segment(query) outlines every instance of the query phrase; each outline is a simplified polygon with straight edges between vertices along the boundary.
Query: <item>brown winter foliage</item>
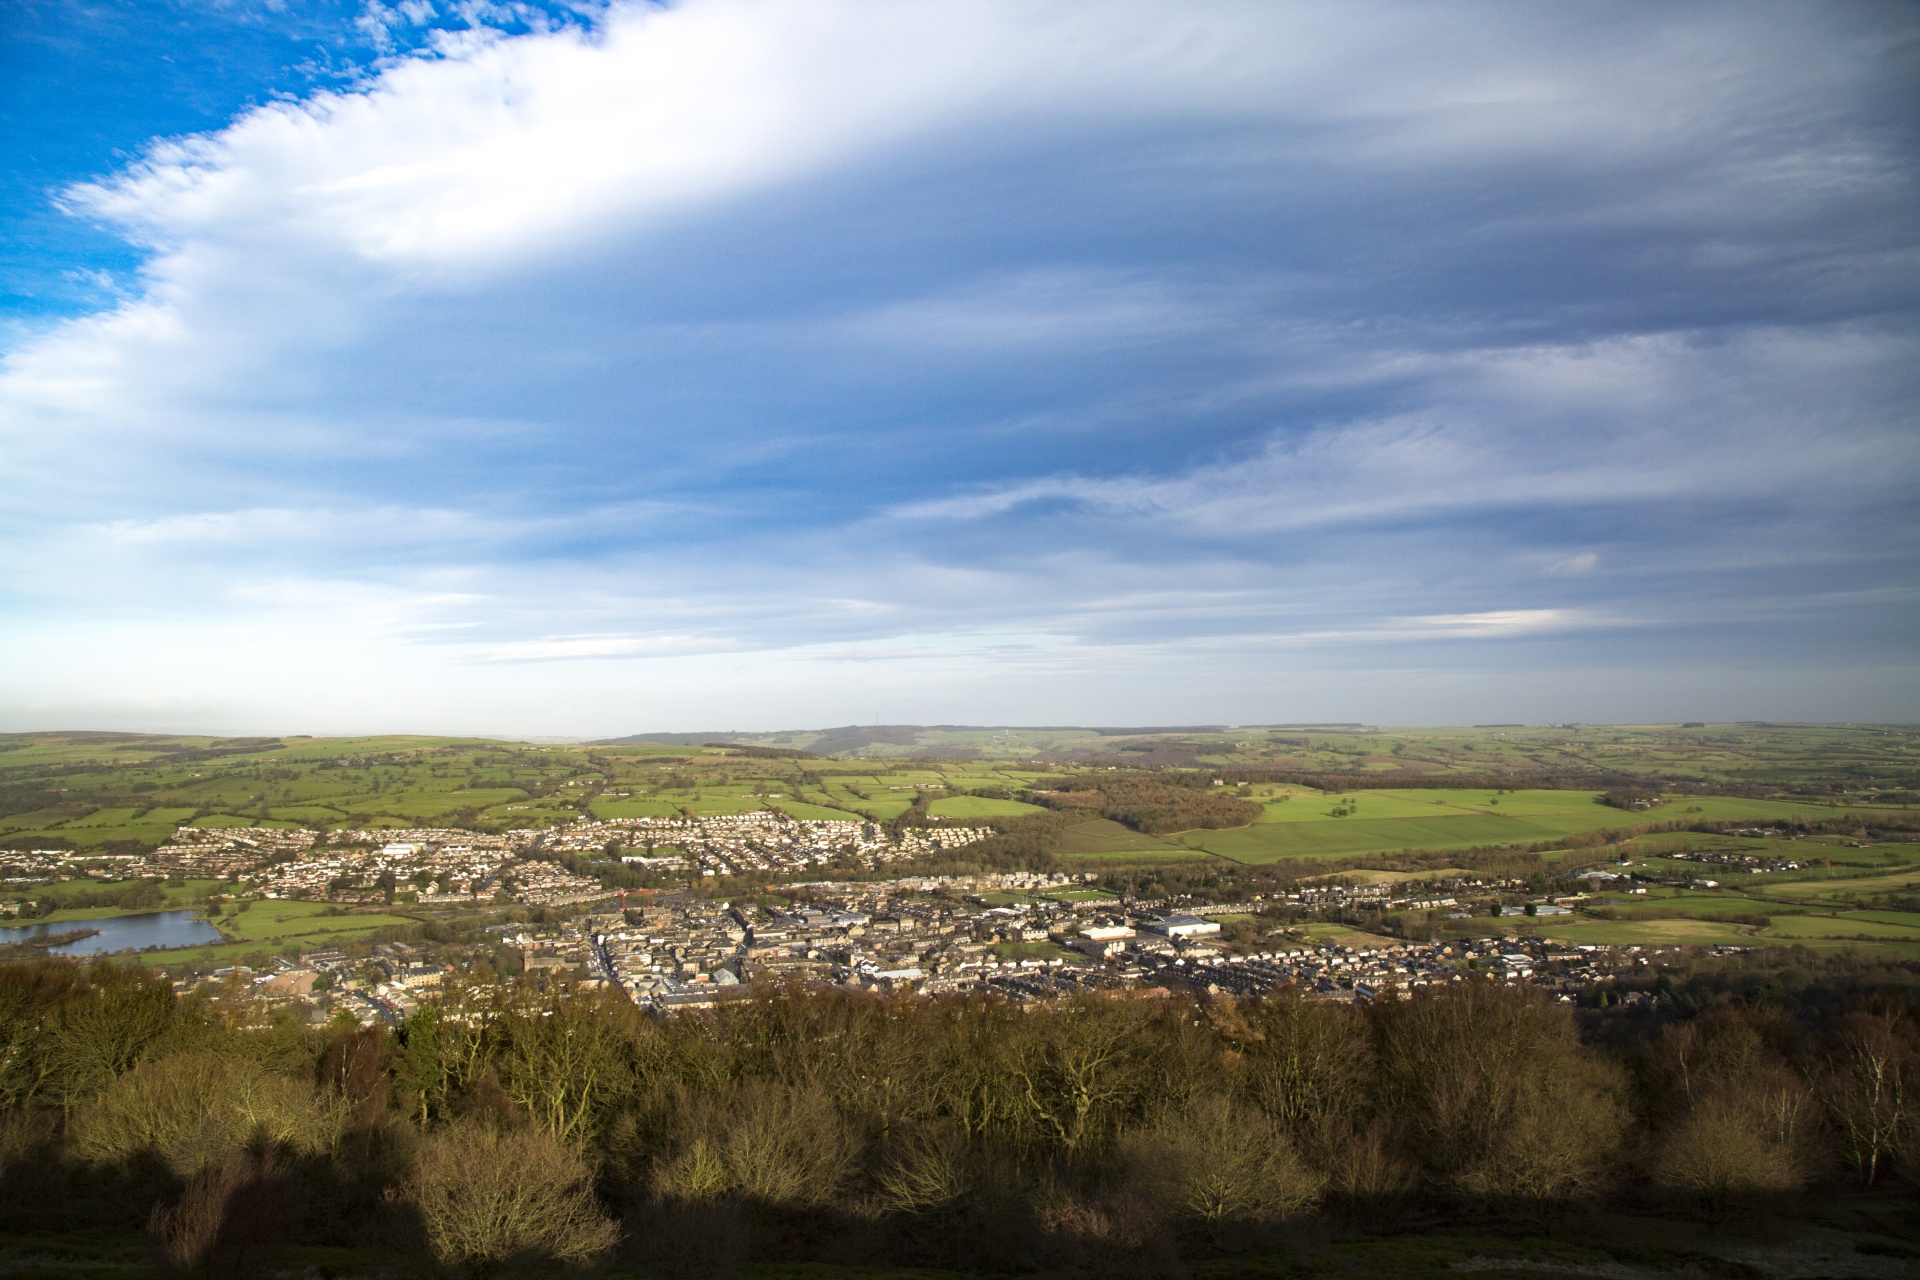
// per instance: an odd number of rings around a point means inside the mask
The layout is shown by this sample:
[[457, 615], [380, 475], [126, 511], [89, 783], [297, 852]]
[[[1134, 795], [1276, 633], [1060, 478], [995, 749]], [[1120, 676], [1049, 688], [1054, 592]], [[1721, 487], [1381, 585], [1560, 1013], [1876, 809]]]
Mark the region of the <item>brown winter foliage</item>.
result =
[[1055, 809], [1077, 810], [1113, 820], [1150, 835], [1186, 830], [1231, 828], [1252, 824], [1262, 816], [1262, 806], [1212, 788], [1211, 779], [1199, 774], [1158, 773], [1118, 773], [1101, 776], [1050, 779], [1036, 787], [1035, 796]]
[[289, 1243], [379, 1246], [461, 1273], [564, 1268], [624, 1254], [632, 1265], [703, 1274], [764, 1258], [1007, 1271], [1118, 1268], [1177, 1270], [1183, 1258], [1267, 1247], [1314, 1223], [1379, 1224], [1417, 1215], [1523, 1216], [1604, 1202], [1680, 1208], [1710, 1223], [1816, 1185], [1882, 1184], [1914, 1175], [1920, 1027], [1909, 995], [1852, 988], [1842, 1001], [1720, 989], [1674, 994], [1663, 1013], [1595, 1022], [1530, 990], [1468, 982], [1356, 1007], [1283, 994], [1260, 1000], [1092, 997], [1031, 1006], [984, 998], [884, 998], [821, 988], [771, 992], [708, 1012], [652, 1018], [614, 993], [450, 999], [394, 1031], [257, 1019], [216, 999], [182, 998], [135, 968], [47, 961], [0, 966], [0, 1221], [46, 1231], [142, 1227], [171, 1267], [203, 1275], [262, 1275]]

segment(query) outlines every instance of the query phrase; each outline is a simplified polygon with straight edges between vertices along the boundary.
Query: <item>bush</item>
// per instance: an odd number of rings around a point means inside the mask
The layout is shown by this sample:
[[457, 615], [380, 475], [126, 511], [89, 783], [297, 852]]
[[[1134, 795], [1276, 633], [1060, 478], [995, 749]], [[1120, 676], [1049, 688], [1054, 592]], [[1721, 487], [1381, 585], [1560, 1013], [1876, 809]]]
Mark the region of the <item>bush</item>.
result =
[[897, 1212], [919, 1214], [947, 1208], [965, 1199], [977, 1186], [976, 1166], [978, 1161], [963, 1131], [955, 1124], [931, 1124], [902, 1132], [891, 1145], [888, 1159], [877, 1176], [878, 1202], [883, 1208]]
[[590, 1167], [574, 1149], [534, 1129], [501, 1130], [478, 1121], [462, 1120], [424, 1140], [403, 1197], [417, 1211], [435, 1257], [444, 1264], [479, 1274], [511, 1262], [584, 1264], [607, 1252], [618, 1240], [618, 1230], [595, 1200]]
[[1770, 1192], [1788, 1192], [1798, 1187], [1789, 1148], [1772, 1138], [1747, 1110], [1728, 1100], [1714, 1098], [1668, 1136], [1656, 1165], [1656, 1179], [1662, 1186], [1693, 1200], [1709, 1221], [1716, 1221], [1740, 1200]]
[[1125, 1144], [1145, 1182], [1173, 1214], [1213, 1224], [1234, 1220], [1278, 1220], [1316, 1206], [1323, 1182], [1299, 1159], [1282, 1129], [1269, 1118], [1216, 1095], [1200, 1098], [1148, 1130], [1131, 1135]]
[[676, 1152], [658, 1165], [655, 1184], [661, 1194], [671, 1199], [704, 1200], [731, 1195], [773, 1206], [800, 1208], [823, 1204], [836, 1194], [850, 1167], [854, 1151], [850, 1133], [825, 1093], [756, 1081], [741, 1087], [724, 1105], [700, 1105], [681, 1112]]
[[345, 1115], [333, 1100], [317, 1096], [310, 1085], [273, 1073], [246, 1060], [231, 1060], [204, 1053], [184, 1053], [145, 1064], [119, 1078], [77, 1117], [70, 1144], [75, 1154], [93, 1163], [123, 1163], [148, 1152], [158, 1156], [180, 1177], [193, 1178], [221, 1166], [246, 1147], [261, 1145], [299, 1152], [328, 1151], [339, 1132]]
[[299, 1216], [300, 1192], [290, 1166], [273, 1153], [241, 1152], [193, 1180], [174, 1207], [154, 1209], [146, 1227], [168, 1262], [181, 1271], [214, 1276], [239, 1278], [259, 1274], [275, 1260], [288, 1242], [290, 1225]]

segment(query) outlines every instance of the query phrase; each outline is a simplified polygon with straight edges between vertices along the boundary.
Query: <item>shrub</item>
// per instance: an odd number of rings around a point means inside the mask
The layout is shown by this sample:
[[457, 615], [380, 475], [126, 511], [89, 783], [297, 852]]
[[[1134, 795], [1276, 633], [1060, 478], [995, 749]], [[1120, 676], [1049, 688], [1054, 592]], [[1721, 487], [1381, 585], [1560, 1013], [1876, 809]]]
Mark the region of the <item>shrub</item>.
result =
[[1126, 1144], [1144, 1182], [1156, 1192], [1158, 1199], [1176, 1214], [1214, 1224], [1230, 1220], [1269, 1220], [1283, 1218], [1317, 1205], [1323, 1181], [1299, 1159], [1281, 1127], [1265, 1116], [1216, 1095], [1200, 1098], [1148, 1130], [1131, 1135]]
[[535, 1129], [503, 1130], [464, 1119], [424, 1140], [403, 1197], [417, 1211], [435, 1257], [444, 1264], [479, 1274], [509, 1262], [587, 1263], [616, 1244], [619, 1232], [594, 1198], [591, 1169], [574, 1149]]
[[1717, 1221], [1738, 1200], [1763, 1193], [1794, 1190], [1798, 1184], [1788, 1146], [1771, 1138], [1756, 1118], [1730, 1100], [1716, 1099], [1704, 1105], [1668, 1137], [1656, 1165], [1656, 1179], [1663, 1186], [1695, 1201], [1709, 1221]]
[[834, 1196], [852, 1163], [853, 1143], [843, 1121], [824, 1092], [759, 1082], [743, 1085], [724, 1106], [707, 1105], [690, 1108], [681, 1114], [676, 1154], [659, 1164], [654, 1184], [663, 1195], [676, 1199], [701, 1200], [731, 1194], [775, 1206], [808, 1207], [822, 1204]]
[[178, 1176], [191, 1178], [218, 1167], [242, 1149], [257, 1144], [313, 1153], [330, 1148], [344, 1117], [337, 1106], [304, 1083], [277, 1075], [254, 1063], [189, 1052], [145, 1064], [119, 1078], [76, 1118], [71, 1149], [84, 1160], [118, 1164], [148, 1151], [159, 1156]]
[[905, 1131], [890, 1145], [889, 1159], [876, 1177], [880, 1206], [897, 1212], [923, 1213], [952, 1206], [967, 1197], [976, 1185], [976, 1159], [964, 1132], [955, 1124], [933, 1124]]

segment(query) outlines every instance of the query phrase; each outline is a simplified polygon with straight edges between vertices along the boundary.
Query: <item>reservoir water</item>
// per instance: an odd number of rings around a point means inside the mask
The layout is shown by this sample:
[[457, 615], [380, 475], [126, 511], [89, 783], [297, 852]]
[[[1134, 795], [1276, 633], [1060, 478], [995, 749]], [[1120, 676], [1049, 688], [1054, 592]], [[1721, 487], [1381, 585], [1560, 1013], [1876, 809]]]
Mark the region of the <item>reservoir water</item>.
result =
[[20, 943], [36, 936], [65, 933], [80, 929], [99, 930], [95, 935], [47, 949], [48, 954], [73, 956], [99, 954], [132, 949], [137, 950], [178, 947], [220, 942], [223, 938], [209, 922], [190, 911], [169, 911], [98, 919], [74, 921], [18, 927], [0, 928], [0, 943]]

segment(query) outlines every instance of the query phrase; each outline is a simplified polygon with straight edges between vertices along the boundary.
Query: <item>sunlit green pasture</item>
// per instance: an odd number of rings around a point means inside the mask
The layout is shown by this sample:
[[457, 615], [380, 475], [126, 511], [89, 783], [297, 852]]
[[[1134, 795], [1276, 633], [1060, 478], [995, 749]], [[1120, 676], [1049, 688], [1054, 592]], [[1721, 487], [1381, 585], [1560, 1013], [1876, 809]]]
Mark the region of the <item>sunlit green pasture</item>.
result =
[[[1769, 899], [1816, 901], [1833, 898], [1891, 893], [1920, 893], [1920, 866], [1909, 865], [1901, 870], [1878, 874], [1832, 869], [1811, 869], [1785, 877], [1752, 877], [1747, 892]], [[1914, 846], [1898, 846], [1904, 856], [1911, 857], [1915, 851]]]
[[226, 912], [214, 918], [215, 926], [235, 941], [262, 942], [282, 942], [295, 939], [305, 942], [324, 936], [346, 937], [363, 935], [382, 928], [415, 923], [407, 917], [380, 912], [346, 912], [323, 903], [263, 899], [251, 902], [245, 910]]
[[783, 799], [771, 802], [794, 818], [804, 820], [863, 821], [862, 815], [843, 809]]
[[[232, 887], [216, 880], [191, 880], [179, 885], [162, 885], [163, 902], [160, 906], [129, 909], [115, 906], [85, 907], [63, 907], [44, 917], [29, 922], [55, 924], [72, 921], [100, 919], [154, 911], [183, 909], [204, 898], [210, 893]], [[103, 884], [89, 880], [34, 885], [23, 891], [38, 899], [70, 900], [77, 894], [110, 891], [125, 884]]]
[[1175, 856], [1192, 856], [1192, 851], [1162, 838], [1146, 835], [1111, 820], [1099, 819], [1070, 827], [1063, 835], [1058, 850], [1061, 855], [1070, 858], [1119, 853], [1132, 854], [1165, 854]]
[[1247, 863], [1346, 856], [1411, 848], [1447, 849], [1551, 842], [1572, 835], [1660, 820], [1758, 820], [1802, 814], [1825, 816], [1832, 811], [1769, 801], [1713, 797], [1675, 797], [1665, 808], [1632, 814], [1600, 804], [1596, 792], [1543, 790], [1508, 792], [1408, 789], [1353, 792], [1339, 795], [1299, 795], [1283, 803], [1267, 804], [1264, 816], [1251, 826], [1219, 831], [1193, 831], [1166, 838], [1173, 843]]
[[1370, 933], [1336, 922], [1322, 921], [1303, 921], [1290, 926], [1290, 932], [1319, 945], [1345, 946], [1357, 949], [1379, 949], [1402, 944], [1402, 940]]
[[679, 805], [668, 799], [649, 796], [624, 796], [620, 797], [603, 797], [595, 800], [592, 806], [592, 812], [598, 819], [635, 818], [648, 817], [667, 818], [680, 816]]
[[1893, 912], [1846, 912], [1833, 915], [1801, 914], [1773, 914], [1772, 925], [1764, 931], [1767, 936], [1777, 938], [1808, 939], [1850, 938], [1858, 936], [1920, 942], [1920, 914]]
[[1754, 946], [1805, 945], [1822, 950], [1842, 950], [1853, 947], [1871, 950], [1892, 950], [1901, 955], [1920, 956], [1920, 912], [1765, 913], [1772, 923], [1762, 926], [1696, 917], [1722, 913], [1744, 915], [1757, 913], [1761, 906], [1736, 895], [1691, 895], [1657, 904], [1671, 910], [1689, 910], [1688, 918], [1634, 919], [1553, 918], [1536, 925], [1540, 936], [1563, 942], [1621, 945], [1731, 945]]
[[1042, 807], [1018, 801], [963, 795], [936, 800], [929, 803], [928, 810], [932, 816], [951, 818], [970, 818], [1004, 816], [1020, 816], [1044, 811]]
[[1628, 945], [1758, 945], [1761, 941], [1736, 924], [1699, 919], [1605, 920], [1556, 918], [1538, 926], [1536, 932], [1542, 937], [1571, 944]]
[[1654, 889], [1644, 896], [1636, 895], [1617, 898], [1607, 894], [1606, 909], [1615, 913], [1631, 916], [1669, 912], [1683, 912], [1689, 914], [1750, 914], [1767, 912], [1766, 904], [1754, 902], [1738, 894], [1708, 891], [1677, 891]]
[[1073, 953], [1050, 941], [1023, 941], [994, 943], [989, 949], [992, 954], [1003, 959], [1028, 960], [1032, 959], [1047, 960], [1070, 957]]

